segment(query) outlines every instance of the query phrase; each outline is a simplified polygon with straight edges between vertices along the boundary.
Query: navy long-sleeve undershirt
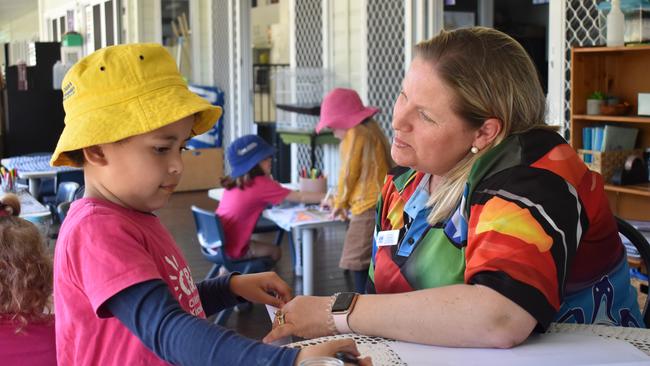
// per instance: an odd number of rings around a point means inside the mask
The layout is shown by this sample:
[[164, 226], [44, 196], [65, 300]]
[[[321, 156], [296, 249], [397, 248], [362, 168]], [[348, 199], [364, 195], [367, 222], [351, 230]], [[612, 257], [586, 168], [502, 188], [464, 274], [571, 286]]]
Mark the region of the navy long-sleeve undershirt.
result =
[[[232, 331], [191, 315], [182, 309], [170, 292], [166, 283], [161, 280], [150, 280], [128, 287], [110, 298], [104, 305], [118, 319], [151, 350], [160, 358], [172, 364], [185, 366], [196, 365], [293, 365], [299, 350], [267, 345], [242, 336]], [[224, 308], [237, 304], [239, 300], [229, 289], [230, 275], [198, 283], [197, 287], [206, 315], [211, 315]]]

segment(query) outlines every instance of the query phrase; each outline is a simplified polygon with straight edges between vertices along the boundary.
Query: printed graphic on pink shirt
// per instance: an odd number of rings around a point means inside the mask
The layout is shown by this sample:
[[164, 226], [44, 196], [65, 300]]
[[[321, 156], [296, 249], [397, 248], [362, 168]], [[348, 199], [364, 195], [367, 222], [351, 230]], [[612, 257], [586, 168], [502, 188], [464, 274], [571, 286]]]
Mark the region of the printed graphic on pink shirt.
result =
[[169, 275], [170, 287], [174, 289], [174, 294], [181, 305], [193, 315], [198, 317], [205, 318], [205, 316], [197, 289], [195, 285], [189, 269], [187, 266], [180, 268], [178, 261], [174, 255], [166, 256], [164, 258], [167, 264], [173, 269]]

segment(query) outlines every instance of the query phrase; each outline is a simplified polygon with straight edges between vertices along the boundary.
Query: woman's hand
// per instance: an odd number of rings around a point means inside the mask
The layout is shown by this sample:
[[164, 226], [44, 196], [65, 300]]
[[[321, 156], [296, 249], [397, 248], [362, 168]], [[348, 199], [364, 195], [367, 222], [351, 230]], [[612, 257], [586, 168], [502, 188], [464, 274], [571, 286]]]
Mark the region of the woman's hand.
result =
[[298, 296], [283, 306], [281, 310], [284, 315], [284, 324], [273, 323], [273, 329], [263, 339], [264, 343], [269, 343], [281, 338], [291, 335], [295, 335], [304, 338], [314, 338], [333, 334], [333, 329], [330, 328], [331, 306], [331, 297]]
[[[343, 339], [339, 340], [335, 340], [315, 345], [308, 346], [301, 349], [295, 362], [294, 365], [298, 366], [303, 360], [313, 357], [333, 357], [338, 352], [348, 352], [358, 357], [360, 354], [353, 339]], [[367, 357], [359, 360], [359, 364], [365, 366], [372, 366], [371, 358]]]
[[261, 273], [242, 275], [235, 275], [230, 278], [230, 289], [234, 294], [254, 303], [260, 303], [272, 305], [276, 307], [281, 307], [291, 299], [291, 289], [286, 282], [281, 279], [275, 272], [265, 272]]

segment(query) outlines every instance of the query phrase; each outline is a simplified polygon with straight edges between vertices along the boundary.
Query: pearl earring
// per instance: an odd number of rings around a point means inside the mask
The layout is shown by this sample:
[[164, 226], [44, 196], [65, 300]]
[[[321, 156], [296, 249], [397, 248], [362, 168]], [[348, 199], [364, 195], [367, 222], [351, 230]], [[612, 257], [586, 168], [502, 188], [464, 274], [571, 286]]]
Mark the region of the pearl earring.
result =
[[479, 152], [479, 148], [475, 146], [472, 146], [470, 150], [472, 152], [470, 153], [477, 154]]

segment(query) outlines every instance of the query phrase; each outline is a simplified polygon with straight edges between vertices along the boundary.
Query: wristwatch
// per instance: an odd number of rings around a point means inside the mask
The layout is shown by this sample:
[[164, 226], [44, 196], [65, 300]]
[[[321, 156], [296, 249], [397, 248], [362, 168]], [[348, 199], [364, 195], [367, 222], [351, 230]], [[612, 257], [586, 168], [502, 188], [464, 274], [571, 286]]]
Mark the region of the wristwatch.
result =
[[348, 324], [348, 316], [352, 311], [358, 298], [359, 294], [354, 292], [342, 292], [335, 295], [336, 297], [331, 310], [336, 330], [340, 334], [353, 333]]

